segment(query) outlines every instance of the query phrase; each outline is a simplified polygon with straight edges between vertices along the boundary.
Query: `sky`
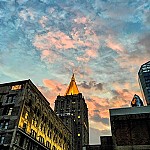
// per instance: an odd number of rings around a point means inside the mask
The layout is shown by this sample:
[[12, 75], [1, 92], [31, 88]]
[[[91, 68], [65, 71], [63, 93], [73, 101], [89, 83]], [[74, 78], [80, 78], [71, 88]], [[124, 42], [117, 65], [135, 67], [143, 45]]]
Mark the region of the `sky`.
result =
[[83, 94], [89, 109], [90, 144], [96, 144], [100, 143], [99, 136], [110, 135], [109, 109], [115, 108], [130, 107], [130, 103], [135, 93], [141, 96], [137, 73], [140, 66], [150, 60], [150, 0], [62, 0], [0, 0], [0, 83], [22, 80], [30, 78], [33, 82], [48, 100], [53, 109], [57, 95], [64, 95], [71, 78], [73, 72], [74, 72], [79, 91]]

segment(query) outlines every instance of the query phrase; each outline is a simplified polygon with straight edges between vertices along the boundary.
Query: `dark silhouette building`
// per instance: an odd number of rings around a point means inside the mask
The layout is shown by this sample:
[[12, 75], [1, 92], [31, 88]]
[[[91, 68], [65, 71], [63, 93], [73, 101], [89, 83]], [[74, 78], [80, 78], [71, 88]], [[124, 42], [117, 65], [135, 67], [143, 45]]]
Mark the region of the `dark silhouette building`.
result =
[[72, 137], [71, 133], [68, 128], [64, 125], [62, 121], [54, 112], [50, 107], [49, 103], [41, 93], [31, 81], [32, 80], [23, 80], [25, 81], [12, 82], [10, 83], [0, 84], [0, 150], [73, 150], [72, 145]]
[[81, 93], [79, 93], [79, 91], [75, 81], [74, 74], [72, 75], [71, 81], [65, 94], [65, 96], [57, 96], [57, 98], [55, 102], [55, 106], [54, 110], [56, 113], [62, 120], [65, 124], [70, 130], [73, 135], [73, 145], [75, 149], [76, 150], [82, 150], [82, 146], [85, 145], [89, 144], [89, 131], [88, 114], [88, 110], [87, 105], [85, 102], [85, 100]]
[[139, 72], [138, 73], [140, 86], [142, 90], [143, 95], [147, 103], [147, 105], [150, 105], [150, 61], [146, 63], [141, 66]]
[[114, 109], [110, 109], [110, 115], [111, 129], [113, 142], [114, 148], [116, 150], [134, 150], [132, 149], [146, 150], [150, 149], [150, 106], [143, 106], [139, 107], [133, 107]]

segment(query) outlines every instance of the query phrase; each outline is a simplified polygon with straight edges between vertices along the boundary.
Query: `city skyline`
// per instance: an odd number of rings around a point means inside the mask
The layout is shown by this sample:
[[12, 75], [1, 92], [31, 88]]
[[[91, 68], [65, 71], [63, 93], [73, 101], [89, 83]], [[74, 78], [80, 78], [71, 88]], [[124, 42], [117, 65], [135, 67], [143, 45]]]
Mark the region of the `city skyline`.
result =
[[150, 0], [137, 1], [123, 0], [117, 0], [113, 2], [109, 0], [76, 0], [69, 1], [51, 0], [20, 0], [8, 2], [4, 0], [0, 2], [0, 46], [0, 83], [22, 80], [30, 78], [47, 99], [53, 109], [56, 96], [65, 94], [73, 72], [75, 73], [76, 82], [79, 90], [85, 98], [89, 111], [90, 139], [90, 144], [98, 144], [100, 140], [99, 135], [110, 135], [109, 114], [109, 108], [128, 107], [135, 93], [143, 99], [138, 82], [138, 72], [141, 65], [149, 61], [150, 55]]

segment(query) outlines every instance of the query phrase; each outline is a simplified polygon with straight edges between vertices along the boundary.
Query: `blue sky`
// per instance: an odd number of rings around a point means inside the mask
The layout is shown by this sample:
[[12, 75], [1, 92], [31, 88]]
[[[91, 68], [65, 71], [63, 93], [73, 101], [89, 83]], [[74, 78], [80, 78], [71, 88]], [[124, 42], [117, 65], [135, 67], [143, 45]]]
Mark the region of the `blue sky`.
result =
[[75, 73], [76, 80], [79, 89], [85, 97], [89, 110], [90, 136], [90, 143], [93, 144], [99, 143], [99, 135], [110, 135], [109, 114], [108, 110], [111, 108], [126, 107], [130, 106], [130, 101], [135, 93], [141, 95], [138, 80], [137, 73], [141, 65], [149, 60], [150, 56], [150, 0], [82, 0], [8, 0], [0, 0], [0, 83], [26, 79], [30, 78], [39, 89], [47, 98], [53, 109], [55, 97], [59, 94], [64, 94], [73, 72]]

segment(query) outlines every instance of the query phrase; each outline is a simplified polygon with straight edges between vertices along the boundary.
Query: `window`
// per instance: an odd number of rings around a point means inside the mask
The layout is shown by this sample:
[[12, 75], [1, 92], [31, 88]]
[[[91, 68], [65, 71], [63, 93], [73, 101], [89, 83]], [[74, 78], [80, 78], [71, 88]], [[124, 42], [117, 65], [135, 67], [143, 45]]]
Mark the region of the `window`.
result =
[[80, 137], [80, 133], [78, 133], [78, 137]]
[[32, 126], [33, 124], [36, 128], [38, 123], [37, 120], [37, 119], [33, 118], [32, 121]]
[[80, 116], [78, 116], [78, 119], [80, 119]]
[[8, 120], [7, 122], [6, 120], [4, 127], [4, 129], [7, 129], [9, 124]]
[[11, 115], [12, 113], [13, 108], [11, 107], [6, 106], [3, 111], [3, 115]]
[[4, 135], [0, 135], [0, 144], [3, 144], [4, 142], [5, 136]]
[[49, 141], [46, 142], [46, 147], [51, 148], [51, 145]]
[[27, 124], [25, 122], [23, 125], [23, 129], [25, 132], [27, 128]]
[[8, 113], [8, 115], [11, 115], [12, 113], [13, 108], [11, 107], [10, 106]]
[[9, 120], [1, 120], [0, 125], [0, 129], [7, 129], [9, 124]]
[[25, 115], [25, 119], [28, 119], [28, 112], [26, 111]]
[[37, 133], [32, 129], [31, 128], [31, 132], [30, 135], [35, 138], [36, 138]]
[[51, 132], [52, 131], [48, 130], [47, 135], [50, 139], [52, 135], [51, 136]]
[[21, 89], [21, 85], [16, 85], [12, 86], [11, 90], [17, 90]]
[[14, 103], [15, 101], [16, 95], [8, 95], [7, 98], [6, 103]]
[[44, 145], [44, 138], [41, 136], [39, 136], [39, 142], [43, 143]]

